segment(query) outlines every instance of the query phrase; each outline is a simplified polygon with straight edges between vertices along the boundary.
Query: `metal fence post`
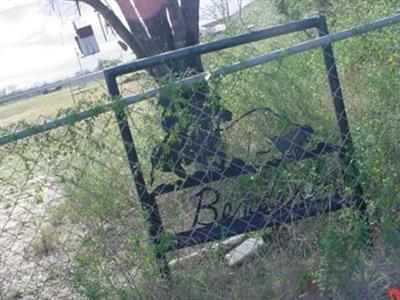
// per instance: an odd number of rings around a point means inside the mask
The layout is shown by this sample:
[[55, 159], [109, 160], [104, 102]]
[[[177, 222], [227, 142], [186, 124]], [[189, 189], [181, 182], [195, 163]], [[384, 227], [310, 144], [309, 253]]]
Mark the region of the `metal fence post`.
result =
[[[161, 276], [169, 280], [170, 272], [166, 258], [165, 251], [160, 250], [161, 237], [164, 231], [159, 209], [154, 196], [148, 192], [142, 171], [140, 167], [139, 161], [132, 135], [124, 108], [122, 106], [121, 109], [114, 109], [120, 133], [128, 159], [129, 167], [131, 171], [136, 189], [142, 206], [146, 213], [149, 224], [149, 232], [154, 249], [157, 262], [159, 264]], [[120, 94], [115, 75], [109, 74], [105, 70], [104, 75], [109, 93], [112, 98], [120, 96]]]
[[[339, 153], [341, 159], [344, 167], [342, 170], [344, 181], [355, 188], [355, 194], [361, 197], [363, 193], [361, 185], [356, 179], [360, 173], [354, 157], [354, 147], [347, 116], [340, 82], [333, 50], [331, 42], [322, 46], [322, 50], [330, 88], [335, 111], [337, 123], [339, 128], [342, 142], [342, 146]], [[327, 25], [326, 17], [320, 14], [320, 21], [318, 25], [319, 36], [322, 37], [330, 34]], [[366, 213], [367, 205], [364, 198], [358, 208], [362, 216], [366, 218]]]

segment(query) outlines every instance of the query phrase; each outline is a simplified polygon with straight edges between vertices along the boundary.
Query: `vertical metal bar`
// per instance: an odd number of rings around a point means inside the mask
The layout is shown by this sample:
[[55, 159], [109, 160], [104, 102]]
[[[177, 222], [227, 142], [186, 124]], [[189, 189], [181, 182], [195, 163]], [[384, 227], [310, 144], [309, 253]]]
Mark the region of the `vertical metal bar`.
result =
[[[127, 156], [129, 165], [137, 192], [142, 206], [144, 210], [147, 214], [147, 218], [149, 223], [149, 232], [153, 246], [155, 247], [156, 260], [160, 267], [161, 276], [164, 278], [169, 278], [170, 272], [164, 251], [160, 249], [160, 238], [164, 231], [159, 209], [154, 196], [148, 192], [142, 171], [140, 167], [139, 161], [132, 135], [124, 108], [119, 109], [115, 109], [115, 114], [121, 136]], [[120, 94], [115, 76], [105, 73], [104, 75], [110, 96], [114, 98], [120, 96]]]
[[[344, 165], [342, 171], [345, 183], [349, 184], [355, 188], [355, 192], [357, 196], [362, 196], [362, 189], [360, 183], [358, 183], [356, 179], [359, 175], [359, 171], [354, 158], [354, 148], [345, 107], [343, 96], [333, 50], [331, 43], [323, 45], [322, 50], [328, 77], [332, 97], [337, 120], [337, 124], [339, 128], [342, 142], [342, 145], [340, 153], [340, 157]], [[320, 37], [322, 37], [329, 34], [329, 32], [325, 16], [321, 15], [318, 27]], [[367, 207], [365, 200], [363, 200], [358, 208], [363, 216], [365, 214]]]

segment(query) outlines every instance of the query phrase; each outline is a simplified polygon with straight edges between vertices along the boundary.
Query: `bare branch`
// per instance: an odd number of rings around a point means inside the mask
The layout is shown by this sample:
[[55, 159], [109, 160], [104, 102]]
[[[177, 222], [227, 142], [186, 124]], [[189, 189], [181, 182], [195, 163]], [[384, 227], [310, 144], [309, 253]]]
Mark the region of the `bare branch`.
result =
[[[178, 4], [177, 0], [167, 0], [167, 5], [169, 17], [174, 37], [174, 45], [176, 49], [182, 48], [186, 46], [186, 23], [184, 17]], [[186, 68], [185, 63], [185, 59], [177, 61], [177, 65], [180, 72], [184, 72]]]
[[[96, 10], [110, 23], [117, 33], [134, 52], [138, 58], [141, 58], [161, 53], [161, 51], [150, 38], [147, 34], [137, 15], [132, 5], [133, 11], [128, 6], [126, 10], [124, 6], [119, 5], [124, 16], [127, 19], [128, 25], [131, 30], [130, 32], [122, 22], [110, 8], [99, 0], [79, 0], [79, 1], [87, 4]], [[148, 70], [151, 74], [157, 77], [163, 76], [169, 73], [169, 70], [166, 65], [161, 65]], [[116, 0], [117, 4], [130, 4], [130, 1], [120, 0]], [[140, 22], [140, 26], [136, 26], [136, 22]], [[129, 22], [133, 20], [135, 22]], [[68, 0], [73, 1], [75, 0]]]
[[[88, 4], [96, 10], [108, 21], [118, 34], [124, 41], [135, 53], [138, 58], [145, 57], [145, 53], [143, 49], [135, 39], [131, 32], [129, 31], [121, 21], [110, 8], [104, 4], [100, 1], [96, 0], [78, 0], [81, 2]], [[71, 1], [75, 0], [68, 0]]]
[[162, 52], [155, 42], [147, 35], [146, 29], [141, 22], [139, 17], [136, 12], [135, 8], [129, 0], [115, 0], [122, 12], [127, 22], [129, 27], [132, 34], [135, 38], [137, 42], [143, 50], [145, 52], [150, 55], [158, 54]]
[[[186, 46], [194, 45], [199, 43], [199, 0], [181, 0], [181, 10], [185, 20], [186, 26]], [[199, 72], [203, 72], [204, 70], [202, 65], [200, 56], [197, 55], [192, 57], [188, 57], [186, 61], [187, 66], [194, 69]]]
[[151, 37], [162, 51], [168, 51], [174, 49], [174, 41], [171, 29], [168, 20], [167, 16], [165, 0], [154, 0], [150, 1], [146, 0], [132, 0], [142, 21], [144, 22], [149, 32]]
[[186, 25], [184, 17], [178, 4], [177, 0], [166, 0], [167, 4], [168, 12], [170, 19], [171, 24], [174, 37], [175, 45], [176, 48], [181, 48], [186, 46]]
[[181, 0], [181, 10], [185, 20], [186, 26], [187, 37], [186, 38], [187, 45], [194, 45], [199, 43], [199, 0]]

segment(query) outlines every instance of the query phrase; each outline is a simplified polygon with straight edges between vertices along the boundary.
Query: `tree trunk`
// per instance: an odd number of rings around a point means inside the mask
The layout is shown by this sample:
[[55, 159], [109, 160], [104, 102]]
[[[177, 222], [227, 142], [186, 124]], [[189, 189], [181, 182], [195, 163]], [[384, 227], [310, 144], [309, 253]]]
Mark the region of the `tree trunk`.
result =
[[[159, 166], [164, 171], [171, 171], [183, 178], [186, 174], [183, 166], [196, 162], [206, 165], [209, 158], [216, 155], [225, 156], [219, 149], [221, 145], [219, 130], [219, 122], [230, 120], [231, 116], [230, 112], [221, 108], [218, 103], [218, 97], [214, 97], [213, 101], [209, 101], [210, 91], [209, 85], [205, 81], [196, 88], [190, 88], [182, 89], [178, 95], [160, 95], [159, 105], [163, 107], [162, 119], [161, 123], [166, 134], [163, 144], [168, 144], [170, 151], [164, 152], [162, 145], [154, 149], [152, 159], [153, 167]], [[110, 8], [98, 0], [78, 0], [91, 6], [101, 14], [111, 25], [128, 46], [134, 51], [138, 58], [150, 56], [199, 43], [199, 0], [180, 0], [180, 6], [177, 0], [115, 0], [122, 13], [129, 28], [127, 28]], [[167, 63], [147, 70], [159, 82], [167, 76], [174, 78], [180, 78], [186, 75], [205, 72], [199, 55], [194, 55], [183, 59]], [[182, 116], [182, 112], [187, 112], [186, 116]], [[177, 97], [185, 101], [177, 101]]]
[[[186, 46], [195, 45], [199, 43], [200, 34], [199, 29], [199, 0], [181, 0], [181, 7], [182, 11], [186, 24], [187, 28], [186, 33]], [[186, 59], [186, 63], [188, 67], [193, 69], [199, 72], [204, 72], [204, 69], [201, 60], [200, 56], [191, 56]]]

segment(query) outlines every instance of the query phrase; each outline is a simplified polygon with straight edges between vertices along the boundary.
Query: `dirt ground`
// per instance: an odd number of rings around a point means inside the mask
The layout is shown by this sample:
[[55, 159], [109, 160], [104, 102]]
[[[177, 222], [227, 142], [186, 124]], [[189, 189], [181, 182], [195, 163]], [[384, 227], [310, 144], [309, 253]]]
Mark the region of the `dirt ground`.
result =
[[20, 189], [13, 189], [8, 186], [0, 186], [0, 299], [79, 299], [72, 292], [71, 288], [59, 273], [60, 267], [69, 265], [70, 242], [78, 232], [74, 226], [61, 220], [55, 220], [51, 210], [59, 204], [63, 197], [62, 192], [53, 179], [43, 175], [37, 175], [32, 178]]

